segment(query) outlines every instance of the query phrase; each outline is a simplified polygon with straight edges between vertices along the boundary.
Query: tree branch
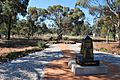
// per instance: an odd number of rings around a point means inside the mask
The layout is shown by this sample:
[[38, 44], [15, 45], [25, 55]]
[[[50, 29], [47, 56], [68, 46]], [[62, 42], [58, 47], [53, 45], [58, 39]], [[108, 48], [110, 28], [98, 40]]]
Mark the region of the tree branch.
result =
[[113, 12], [118, 18], [118, 14], [111, 8], [108, 0], [106, 0], [107, 5], [109, 8], [111, 12]]

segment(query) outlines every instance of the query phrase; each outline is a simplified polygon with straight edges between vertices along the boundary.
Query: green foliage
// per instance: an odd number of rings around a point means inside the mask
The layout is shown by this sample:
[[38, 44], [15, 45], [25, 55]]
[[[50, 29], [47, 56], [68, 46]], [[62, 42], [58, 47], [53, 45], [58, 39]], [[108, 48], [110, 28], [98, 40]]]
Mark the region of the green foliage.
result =
[[56, 41], [57, 40], [56, 36], [53, 36], [49, 38], [49, 41]]
[[47, 15], [51, 18], [48, 18], [53, 21], [55, 21], [53, 22], [57, 25], [58, 29], [58, 32], [57, 30], [58, 33], [57, 32], [58, 35], [58, 40], [62, 38], [62, 36], [63, 32], [69, 29], [71, 29], [71, 25], [72, 27], [74, 23], [74, 25], [78, 25], [83, 24], [78, 20], [81, 19], [81, 21], [84, 20], [85, 15], [83, 14], [85, 13], [81, 12], [83, 11], [78, 8], [71, 9], [68, 7], [64, 7], [60, 5], [52, 5], [54, 6], [49, 6], [47, 10], [48, 10], [49, 14]]
[[16, 23], [16, 22], [18, 18], [17, 17], [18, 13], [24, 16], [25, 16], [27, 7], [29, 0], [3, 0], [5, 1], [0, 1], [0, 18], [1, 16], [0, 20], [0, 24], [5, 23], [7, 24], [6, 27], [7, 25], [6, 29], [7, 27], [6, 33], [7, 31], [7, 37], [8, 35], [7, 39], [9, 40], [10, 39], [11, 31], [11, 30]]
[[15, 52], [12, 52], [10, 53], [5, 57], [11, 59], [16, 59], [18, 57], [22, 57], [27, 55], [28, 54], [23, 54]]
[[64, 40], [69, 40], [69, 38], [67, 37], [63, 37]]
[[27, 54], [28, 53], [24, 54], [24, 51], [20, 51], [22, 52], [11, 52], [4, 56], [0, 56], [0, 62], [6, 62], [17, 58], [26, 56]]
[[107, 34], [107, 29], [104, 25], [101, 30], [101, 34], [104, 38]]
[[48, 47], [44, 41], [38, 41], [37, 46], [38, 44], [38, 47], [42, 49], [43, 48], [44, 48]]
[[101, 48], [98, 50], [105, 52], [109, 51], [105, 48]]
[[22, 52], [26, 54], [33, 53], [39, 51], [43, 50], [42, 49], [35, 47], [35, 48], [28, 50], [29, 49], [24, 49], [26, 50]]
[[[19, 3], [18, 0], [16, 1], [10, 0], [12, 1], [8, 0], [4, 0], [5, 4], [2, 6], [0, 8], [2, 8], [2, 14], [4, 14], [2, 19], [4, 19], [5, 20], [0, 20], [0, 21], [4, 21], [1, 23], [5, 23], [6, 24], [5, 27], [6, 29], [2, 30], [1, 28], [0, 31], [2, 33], [6, 33], [7, 31], [7, 36], [9, 36], [8, 39], [10, 39], [10, 35], [12, 32], [12, 35], [21, 35], [28, 38], [28, 39], [32, 37], [34, 37], [34, 35], [36, 35], [45, 34], [46, 32], [49, 33], [50, 31], [44, 22], [47, 19], [51, 20], [53, 22], [54, 26], [56, 29], [56, 31], [55, 31], [58, 35], [58, 37], [62, 35], [64, 31], [65, 31], [69, 30], [70, 32], [70, 28], [72, 31], [73, 25], [74, 22], [74, 25], [78, 25], [79, 21], [77, 20], [82, 19], [83, 19], [84, 15], [85, 16], [83, 12], [78, 8], [71, 9], [68, 7], [63, 6], [59, 5], [56, 5], [50, 6], [46, 9], [42, 8], [30, 7], [28, 9], [27, 14], [26, 16], [27, 20], [18, 20], [17, 15], [19, 14], [17, 13], [24, 14], [26, 13], [26, 8], [28, 4], [29, 0], [19, 0]], [[23, 2], [25, 3], [22, 3]]]
[[[120, 33], [119, 33], [120, 31], [120, 21], [118, 20], [120, 17], [119, 13], [120, 7], [120, 0], [102, 0], [102, 3], [101, 0], [77, 0], [76, 4], [74, 5], [77, 6], [78, 6], [88, 9], [90, 14], [96, 16], [96, 19], [95, 19], [97, 23], [95, 23], [95, 24], [97, 28], [96, 27], [96, 32], [100, 34], [97, 35], [101, 35], [101, 32], [99, 31], [103, 31], [102, 34], [103, 35], [109, 37], [109, 33], [112, 27], [117, 25], [118, 29], [118, 33], [119, 35], [118, 35], [120, 38]], [[113, 34], [114, 39], [115, 41], [115, 35], [117, 34]], [[120, 39], [119, 40], [119, 47], [120, 45]], [[106, 35], [103, 34], [105, 34], [105, 30], [106, 31]], [[100, 28], [103, 27], [105, 28]], [[106, 27], [106, 30], [105, 29]]]
[[8, 59], [4, 56], [0, 56], [0, 63], [8, 61], [6, 60]]
[[5, 62], [18, 58], [26, 56], [30, 53], [36, 52], [37, 51], [41, 51], [43, 49], [39, 48], [32, 48], [34, 49], [27, 50], [27, 49], [23, 51], [16, 52], [16, 51], [8, 53], [7, 55], [1, 56], [0, 57], [0, 63]]
[[102, 3], [98, 0], [77, 0], [76, 4], [74, 5], [77, 6], [81, 6], [81, 7], [89, 9], [89, 13], [92, 15], [96, 15], [95, 16], [99, 14], [100, 12], [101, 10], [101, 13], [103, 9], [102, 8], [104, 7], [100, 7], [105, 4], [103, 3]]

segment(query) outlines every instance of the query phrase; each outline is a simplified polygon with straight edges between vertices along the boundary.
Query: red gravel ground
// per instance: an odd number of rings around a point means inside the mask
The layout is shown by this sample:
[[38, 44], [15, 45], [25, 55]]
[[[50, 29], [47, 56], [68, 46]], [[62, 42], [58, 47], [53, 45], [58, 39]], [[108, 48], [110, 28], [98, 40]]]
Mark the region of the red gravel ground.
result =
[[108, 52], [114, 54], [119, 54], [120, 56], [120, 48], [118, 46], [118, 42], [109, 42], [109, 44], [105, 42], [94, 42], [94, 49], [98, 50], [102, 49], [106, 49], [107, 51]]
[[74, 51], [71, 50], [73, 49], [68, 48], [68, 45], [66, 44], [58, 44], [59, 48], [64, 52], [64, 58], [58, 59], [60, 60], [55, 60], [51, 62], [47, 65], [46, 64], [45, 73], [45, 80], [120, 80], [120, 68], [117, 66], [115, 66], [109, 63], [104, 62], [104, 65], [105, 63], [108, 67], [108, 73], [103, 75], [97, 75], [81, 76], [74, 76], [74, 75], [68, 67], [67, 64], [69, 59], [73, 57], [74, 57]]

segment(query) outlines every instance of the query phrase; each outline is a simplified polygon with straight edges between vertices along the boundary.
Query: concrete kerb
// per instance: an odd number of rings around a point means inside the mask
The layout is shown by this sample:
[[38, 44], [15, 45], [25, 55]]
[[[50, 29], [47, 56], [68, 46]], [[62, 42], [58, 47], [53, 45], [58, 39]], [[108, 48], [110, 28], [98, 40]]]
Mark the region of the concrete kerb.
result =
[[71, 70], [74, 74], [75, 76], [84, 75], [94, 75], [98, 74], [96, 75], [100, 74], [98, 75], [102, 74], [106, 74], [108, 71], [108, 69], [106, 65], [102, 64], [101, 64], [98, 66], [81, 66], [77, 64], [76, 65], [75, 59], [70, 59], [68, 63], [68, 67], [72, 69]]

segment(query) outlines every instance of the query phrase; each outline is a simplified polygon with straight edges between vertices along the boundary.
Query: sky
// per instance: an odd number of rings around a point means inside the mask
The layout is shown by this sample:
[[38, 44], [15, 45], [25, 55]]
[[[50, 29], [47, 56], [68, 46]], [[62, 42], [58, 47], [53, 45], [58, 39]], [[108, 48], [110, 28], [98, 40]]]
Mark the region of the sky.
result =
[[[28, 7], [33, 7], [44, 8], [48, 8], [48, 6], [57, 5], [55, 4], [60, 4], [60, 5], [72, 8], [74, 8], [75, 2], [78, 0], [30, 0], [29, 3]], [[86, 9], [80, 8], [85, 14], [86, 19], [84, 20], [88, 21], [92, 26], [93, 24], [93, 19], [94, 17], [90, 15], [89, 14], [88, 10]]]

